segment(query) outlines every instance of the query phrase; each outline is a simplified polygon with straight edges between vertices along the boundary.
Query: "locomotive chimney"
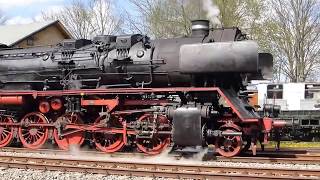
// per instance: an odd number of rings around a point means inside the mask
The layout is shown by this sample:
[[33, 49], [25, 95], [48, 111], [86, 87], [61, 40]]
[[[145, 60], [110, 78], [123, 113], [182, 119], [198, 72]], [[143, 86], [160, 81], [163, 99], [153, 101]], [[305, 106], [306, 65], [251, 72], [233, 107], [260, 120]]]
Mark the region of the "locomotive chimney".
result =
[[192, 35], [190, 36], [195, 37], [203, 37], [208, 35], [209, 33], [209, 20], [193, 20], [192, 23]]

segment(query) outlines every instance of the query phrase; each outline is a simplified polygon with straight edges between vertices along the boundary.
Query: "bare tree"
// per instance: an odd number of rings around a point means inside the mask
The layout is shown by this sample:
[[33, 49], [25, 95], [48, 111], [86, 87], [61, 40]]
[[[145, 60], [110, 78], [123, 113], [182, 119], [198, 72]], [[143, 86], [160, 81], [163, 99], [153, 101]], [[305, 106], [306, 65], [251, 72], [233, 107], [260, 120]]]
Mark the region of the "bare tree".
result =
[[218, 17], [221, 23], [221, 26], [226, 27], [239, 27], [243, 33], [247, 34], [249, 38], [254, 40], [258, 42], [260, 49], [266, 52], [271, 52], [270, 41], [266, 37], [266, 26], [265, 22], [268, 15], [269, 17], [268, 10], [268, 0], [240, 0], [242, 1], [236, 0], [213, 0], [214, 4], [219, 8], [220, 12]]
[[219, 17], [222, 26], [226, 27], [230, 27], [235, 26], [243, 28], [241, 29], [246, 29], [250, 31], [250, 32], [255, 30], [260, 26], [263, 24], [263, 17], [265, 14], [266, 4], [265, 0], [241, 0], [243, 1], [235, 0], [213, 0], [215, 4], [219, 9], [220, 10]]
[[269, 25], [267, 30], [268, 34], [274, 54], [276, 57], [276, 67], [278, 76], [285, 76], [292, 82], [302, 82], [307, 80], [313, 78], [314, 72], [319, 69], [320, 41], [320, 10], [319, 12], [320, 2], [315, 0], [271, 0], [273, 14], [269, 19], [268, 23]]
[[264, 10], [264, 0], [241, 0], [243, 1], [235, 0], [130, 0], [130, 1], [136, 9], [139, 16], [133, 18], [141, 20], [137, 22], [129, 18], [129, 26], [134, 29], [138, 29], [138, 32], [146, 32], [156, 37], [169, 37], [185, 35], [190, 35], [191, 31], [191, 25], [190, 21], [196, 19], [209, 19], [214, 26], [222, 26], [226, 27], [239, 26], [243, 28], [256, 39], [263, 30], [262, 25], [263, 23], [262, 18]]
[[73, 0], [71, 5], [63, 7], [62, 11], [54, 12], [42, 12], [43, 19], [48, 20], [59, 20], [62, 22], [75, 38], [91, 38], [95, 35], [99, 34], [110, 34], [117, 33], [121, 29], [122, 21], [121, 17], [116, 16], [113, 12], [111, 0], [92, 0], [88, 1], [80, 0]]
[[63, 9], [58, 12], [42, 12], [43, 19], [48, 20], [60, 20], [66, 27], [74, 37], [75, 38], [89, 38], [90, 32], [90, 12], [86, 4], [81, 0], [73, 0], [70, 6], [67, 6], [63, 7]]
[[91, 17], [90, 22], [92, 33], [93, 34], [97, 35], [108, 34], [113, 34], [117, 33], [121, 30], [122, 22], [123, 24], [122, 16], [120, 15], [116, 16], [113, 11], [113, 5], [110, 0], [92, 0], [90, 7]]
[[241, 0], [243, 1], [235, 0], [213, 0], [214, 4], [218, 7], [220, 11], [219, 16], [222, 26], [227, 27], [237, 26], [240, 27], [246, 27], [250, 28], [252, 23], [257, 23], [257, 21], [261, 19], [264, 14], [265, 4], [265, 0]]
[[147, 33], [153, 36], [158, 38], [163, 37], [174, 37], [184, 35], [189, 35], [191, 32], [191, 20], [196, 19], [200, 19], [205, 17], [205, 13], [202, 9], [202, 5], [201, 1], [185, 0], [130, 0], [131, 4], [134, 6], [137, 11], [138, 17], [132, 15], [128, 16], [134, 18], [129, 18], [129, 23], [133, 29], [138, 31]]

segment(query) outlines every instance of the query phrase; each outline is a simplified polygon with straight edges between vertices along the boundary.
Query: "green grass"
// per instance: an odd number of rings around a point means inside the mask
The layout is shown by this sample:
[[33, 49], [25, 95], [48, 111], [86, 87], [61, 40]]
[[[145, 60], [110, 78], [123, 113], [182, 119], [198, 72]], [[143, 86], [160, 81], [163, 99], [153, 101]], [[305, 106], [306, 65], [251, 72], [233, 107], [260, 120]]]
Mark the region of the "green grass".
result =
[[[290, 141], [281, 141], [280, 146], [280, 148], [320, 148], [320, 142], [306, 142]], [[272, 141], [264, 147], [270, 148], [274, 148], [276, 143], [277, 142]]]

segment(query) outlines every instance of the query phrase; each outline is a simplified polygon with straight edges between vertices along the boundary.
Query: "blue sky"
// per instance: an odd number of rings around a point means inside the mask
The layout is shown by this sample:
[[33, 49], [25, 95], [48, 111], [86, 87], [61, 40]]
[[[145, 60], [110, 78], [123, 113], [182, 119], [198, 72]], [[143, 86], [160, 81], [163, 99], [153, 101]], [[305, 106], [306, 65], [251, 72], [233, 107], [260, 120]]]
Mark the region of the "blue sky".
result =
[[[69, 3], [73, 0], [0, 0], [0, 9], [7, 19], [7, 24], [18, 24], [29, 23], [40, 18], [42, 10], [43, 11], [49, 10], [50, 11], [61, 8], [62, 6], [66, 4], [71, 4]], [[130, 5], [128, 4], [128, 0], [115, 0], [116, 4], [117, 2], [117, 7], [122, 8], [129, 9], [130, 11]]]

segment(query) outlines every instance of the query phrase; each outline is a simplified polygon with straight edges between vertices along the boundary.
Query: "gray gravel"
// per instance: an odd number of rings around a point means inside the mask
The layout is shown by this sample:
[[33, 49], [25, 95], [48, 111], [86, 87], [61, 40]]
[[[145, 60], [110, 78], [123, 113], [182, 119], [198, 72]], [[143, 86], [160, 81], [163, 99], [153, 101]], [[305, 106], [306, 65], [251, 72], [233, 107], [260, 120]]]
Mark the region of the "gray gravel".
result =
[[269, 163], [251, 163], [239, 162], [217, 161], [202, 161], [203, 153], [200, 153], [191, 158], [185, 159], [187, 158], [182, 158], [178, 160], [172, 156], [168, 156], [166, 152], [156, 156], [146, 157], [133, 157], [131, 156], [127, 157], [123, 156], [119, 157], [112, 157], [108, 154], [94, 155], [90, 155], [79, 152], [73, 152], [72, 153], [63, 155], [59, 154], [39, 153], [28, 153], [6, 152], [0, 152], [0, 155], [12, 155], [32, 157], [46, 157], [50, 156], [52, 158], [58, 158], [75, 159], [88, 160], [107, 161], [130, 162], [152, 163], [175, 164], [179, 164], [206, 165], [220, 167], [248, 167], [265, 168], [269, 168], [290, 169], [297, 169], [320, 170], [320, 164], [301, 164]]
[[[244, 167], [267, 168], [290, 169], [299, 169], [320, 170], [320, 165], [316, 164], [295, 164], [273, 163], [252, 163], [234, 162], [212, 161], [204, 162], [202, 161], [203, 153], [200, 153], [192, 158], [185, 159], [185, 158], [178, 160], [171, 156], [168, 156], [166, 152], [154, 157], [121, 157], [112, 157], [108, 154], [104, 155], [90, 155], [83, 153], [80, 151], [74, 151], [64, 155], [59, 154], [39, 153], [20, 153], [4, 152], [0, 152], [0, 155], [14, 155], [32, 157], [49, 157], [53, 158], [82, 159], [91, 160], [129, 162], [153, 163], [174, 164], [207, 165], [211, 166], [224, 167]], [[0, 169], [0, 179], [24, 179], [45, 180], [54, 179], [58, 180], [71, 179], [86, 179], [90, 180], [101, 179], [133, 179], [131, 180], [140, 179], [155, 179], [153, 178], [139, 177], [117, 176], [108, 176], [100, 174], [89, 174], [70, 172], [48, 171], [28, 170], [24, 170], [12, 168], [13, 169]]]
[[0, 174], [1, 180], [81, 180], [128, 180], [126, 179], [133, 180], [141, 180], [139, 179], [148, 180], [155, 180], [153, 179], [162, 180], [170, 180], [166, 178], [164, 178], [132, 177], [126, 176], [122, 176], [110, 175], [108, 176], [100, 174], [89, 174], [74, 172], [68, 172], [50, 171], [46, 171], [36, 170], [26, 169], [28, 170], [22, 169], [10, 168], [6, 169], [0, 168]]

